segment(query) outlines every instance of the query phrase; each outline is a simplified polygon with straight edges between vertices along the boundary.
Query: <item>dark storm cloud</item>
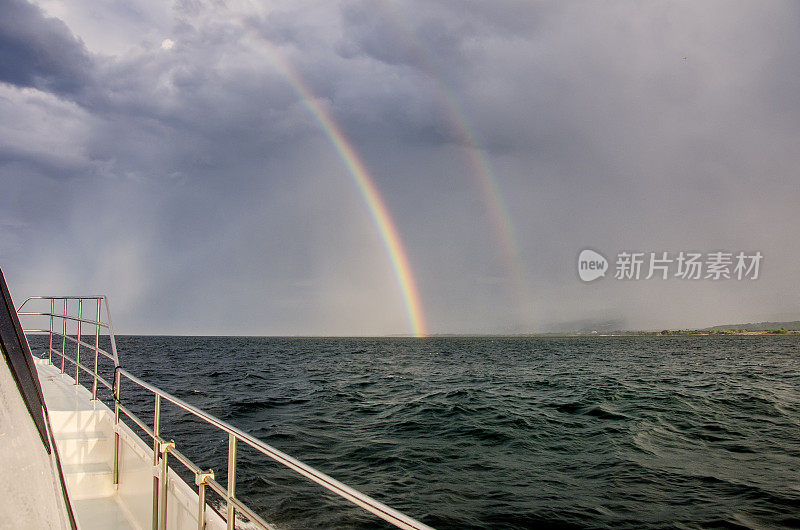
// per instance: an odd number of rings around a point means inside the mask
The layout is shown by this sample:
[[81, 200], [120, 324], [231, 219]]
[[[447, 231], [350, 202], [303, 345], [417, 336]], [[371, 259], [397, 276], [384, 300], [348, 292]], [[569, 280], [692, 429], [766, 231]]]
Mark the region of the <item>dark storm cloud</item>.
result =
[[32, 87], [57, 93], [74, 94], [80, 91], [88, 81], [91, 69], [91, 61], [81, 41], [74, 36], [63, 22], [57, 19], [46, 17], [39, 8], [23, 0], [3, 0], [0, 5], [0, 81], [20, 86]]

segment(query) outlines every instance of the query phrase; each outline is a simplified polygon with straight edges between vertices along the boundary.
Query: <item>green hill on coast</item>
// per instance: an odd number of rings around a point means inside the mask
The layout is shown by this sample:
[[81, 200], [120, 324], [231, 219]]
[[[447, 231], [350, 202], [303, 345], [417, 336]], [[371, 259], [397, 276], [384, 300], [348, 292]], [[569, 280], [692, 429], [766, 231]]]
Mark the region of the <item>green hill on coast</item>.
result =
[[736, 330], [759, 331], [785, 330], [790, 331], [800, 331], [800, 321], [790, 321], [786, 322], [764, 322], [740, 324], [728, 325], [722, 325], [705, 328], [702, 331], [721, 331]]

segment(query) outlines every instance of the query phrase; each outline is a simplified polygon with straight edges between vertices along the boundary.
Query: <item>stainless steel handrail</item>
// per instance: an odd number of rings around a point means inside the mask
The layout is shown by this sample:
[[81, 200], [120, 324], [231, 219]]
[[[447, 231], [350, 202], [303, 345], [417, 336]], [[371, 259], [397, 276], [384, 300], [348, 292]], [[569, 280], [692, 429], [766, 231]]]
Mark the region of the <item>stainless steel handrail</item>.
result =
[[[70, 335], [65, 335], [53, 329], [52, 334], [62, 337], [71, 342], [89, 348], [94, 349], [94, 346], [90, 344], [75, 338]], [[114, 361], [114, 357], [109, 353], [101, 348], [99, 348], [98, 353], [104, 356], [110, 360]], [[27, 332], [47, 332], [50, 330], [24, 330]]]
[[[115, 432], [113, 482], [119, 485], [120, 425], [120, 411], [153, 439], [154, 478], [153, 483], [152, 524], [154, 530], [166, 528], [167, 512], [167, 484], [169, 471], [168, 460], [170, 454], [195, 475], [195, 483], [198, 488], [198, 529], [205, 527], [206, 487], [210, 487], [226, 501], [226, 521], [229, 530], [234, 530], [236, 513], [240, 512], [263, 529], [272, 530], [271, 526], [236, 496], [237, 442], [241, 441], [266, 456], [278, 462], [356, 505], [397, 527], [410, 530], [432, 530], [430, 526], [424, 524], [348, 486], [288, 455], [245, 432], [131, 374], [119, 365], [109, 306], [105, 296], [69, 296], [51, 297], [38, 296], [26, 298], [17, 310], [19, 315], [49, 317], [50, 329], [26, 329], [26, 333], [49, 333], [48, 359], [51, 364], [53, 353], [61, 357], [61, 370], [63, 374], [66, 360], [76, 366], [75, 384], [79, 384], [79, 373], [81, 369], [93, 377], [92, 399], [97, 399], [97, 382], [113, 390], [114, 400]], [[216, 481], [213, 470], [204, 471], [187, 457], [176, 449], [174, 441], [163, 439], [160, 434], [161, 403], [163, 399], [228, 434], [227, 487]], [[120, 401], [120, 393], [122, 377], [154, 395], [154, 414], [152, 429]], [[99, 354], [114, 362], [114, 381], [113, 385], [97, 373]], [[22, 312], [21, 309], [31, 300], [50, 300], [50, 312]], [[95, 345], [81, 340], [81, 323], [95, 326]], [[94, 351], [94, 369], [84, 366], [80, 361], [80, 346]], [[89, 320], [82, 316], [83, 301], [96, 301], [96, 320]], [[105, 329], [111, 345], [111, 354], [99, 347], [100, 327]], [[76, 343], [75, 359], [70, 358], [66, 352], [66, 340]], [[78, 316], [69, 315], [69, 300], [78, 300]], [[77, 322], [76, 336], [72, 337], [67, 331], [67, 321]], [[53, 336], [62, 338], [61, 352], [53, 347]], [[62, 319], [62, 332], [54, 330], [54, 319]], [[63, 302], [63, 310], [61, 314], [55, 312], [55, 301]], [[106, 321], [101, 321], [101, 307], [104, 303], [106, 312]]]
[[[96, 373], [89, 368], [85, 366], [81, 363], [77, 363], [72, 359], [67, 356], [64, 356], [64, 359], [69, 362], [73, 365], [83, 370], [90, 375], [94, 376]], [[102, 383], [105, 386], [110, 390], [114, 390], [113, 385], [100, 375], [97, 375], [98, 382]], [[51, 348], [51, 353], [61, 356], [61, 352]]]
[[77, 295], [63, 295], [61, 296], [31, 296], [25, 299], [22, 303], [18, 309], [22, 307], [27, 301], [32, 300], [76, 300], [82, 299], [85, 300], [95, 300], [100, 299], [105, 300], [107, 296], [103, 295], [85, 295], [81, 296]]
[[[75, 365], [75, 385], [79, 384], [81, 368], [93, 377], [92, 400], [97, 399], [97, 383], [101, 382], [108, 387], [107, 381], [98, 374], [98, 356], [102, 355], [114, 362], [115, 369], [119, 365], [115, 341], [111, 324], [110, 311], [106, 297], [101, 295], [89, 296], [34, 296], [26, 298], [17, 309], [18, 316], [38, 316], [49, 317], [49, 329], [27, 329], [25, 333], [40, 332], [49, 332], [48, 360], [52, 365], [52, 354], [61, 355], [61, 371], [64, 372], [65, 362], [67, 359]], [[80, 350], [81, 346], [94, 351], [94, 371], [80, 363]], [[21, 311], [32, 300], [48, 300], [50, 304], [49, 312], [43, 311]], [[95, 340], [93, 345], [82, 340], [81, 327], [84, 323], [95, 326]], [[94, 301], [96, 305], [96, 317], [94, 321], [83, 317], [82, 309], [84, 301]], [[99, 340], [101, 327], [105, 329], [110, 341], [112, 354], [99, 347]], [[76, 344], [75, 361], [66, 356], [66, 341]], [[76, 336], [74, 337], [67, 333], [67, 321], [77, 322]], [[69, 300], [78, 300], [78, 316], [69, 313]], [[53, 348], [53, 335], [62, 337], [61, 353]], [[54, 329], [54, 319], [61, 318], [63, 331], [59, 332]], [[55, 313], [55, 301], [63, 301], [63, 309], [61, 313]], [[104, 303], [107, 317], [105, 323], [101, 319], [101, 307]]]
[[145, 389], [227, 433], [236, 440], [240, 440], [258, 451], [326, 488], [400, 528], [415, 529], [426, 529], [430, 527], [403, 514], [375, 500], [286, 454], [245, 432], [229, 424], [142, 380], [121, 367], [118, 373]]
[[71, 316], [57, 313], [41, 312], [18, 312], [18, 316], [50, 316], [56, 318], [65, 318], [71, 321], [86, 323], [94, 325], [99, 325], [102, 327], [107, 327], [107, 324], [104, 322], [81, 318]]

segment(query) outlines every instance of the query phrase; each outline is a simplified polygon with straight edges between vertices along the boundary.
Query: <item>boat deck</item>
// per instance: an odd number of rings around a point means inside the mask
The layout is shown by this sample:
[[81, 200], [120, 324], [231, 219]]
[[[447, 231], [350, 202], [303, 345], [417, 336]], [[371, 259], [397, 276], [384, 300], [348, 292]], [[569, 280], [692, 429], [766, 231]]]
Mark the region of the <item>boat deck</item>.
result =
[[[116, 432], [120, 433], [120, 471], [119, 486], [113, 483], [114, 442], [115, 438], [114, 413], [100, 400], [93, 401], [89, 391], [44, 359], [34, 359], [46, 403], [50, 425], [57, 445], [69, 496], [79, 528], [86, 530], [100, 529], [127, 530], [152, 528], [152, 499], [153, 477], [161, 474], [152, 464], [152, 450], [121, 421]], [[196, 492], [170, 470], [167, 529], [197, 528], [197, 508], [198, 498]], [[224, 521], [213, 511], [206, 510], [206, 529], [226, 528]]]
[[107, 420], [113, 419], [113, 413], [99, 401], [92, 401], [90, 392], [80, 385], [75, 385], [73, 378], [60, 372], [55, 366], [48, 364], [46, 360], [35, 359], [39, 379], [43, 391], [51, 426], [58, 449], [70, 499], [79, 527], [86, 530], [97, 529], [135, 529], [139, 528], [125, 512], [118, 493], [113, 485], [112, 472], [109, 461], [113, 456], [113, 424]]
[[[59, 470], [54, 457], [52, 469], [61, 474], [66, 487], [62, 489], [60, 476], [56, 490], [63, 506], [50, 521], [71, 514], [64, 503], [66, 494], [79, 528], [182, 530], [186, 529], [231, 530], [236, 526], [274, 530], [275, 526], [255, 512], [236, 495], [238, 444], [246, 445], [261, 454], [398, 528], [409, 530], [434, 530], [428, 526], [354, 489], [292, 457], [248, 433], [156, 387], [120, 366], [107, 298], [103, 296], [33, 296], [26, 298], [15, 312], [0, 271], [0, 285], [2, 289], [8, 315], [0, 339], [9, 334], [13, 354], [9, 366], [27, 377], [21, 389], [27, 398], [24, 404], [16, 403], [14, 409], [18, 412], [27, 405], [40, 439], [44, 441], [43, 454], [50, 448], [50, 439], [55, 441], [61, 465]], [[167, 402], [211, 426], [228, 438], [227, 465], [223, 471], [227, 485], [218, 482], [212, 469], [201, 467], [178, 449], [180, 443], [162, 437], [161, 401]], [[91, 399], [100, 384], [119, 397], [123, 379], [126, 385], [134, 385], [154, 396], [152, 423], [146, 423], [123, 402], [109, 401], [117, 416], [101, 401]], [[33, 357], [23, 333], [48, 334], [47, 359]], [[115, 365], [111, 383], [99, 375], [97, 363], [101, 361]], [[191, 487], [172, 468], [173, 464], [195, 476]], [[40, 325], [22, 329], [18, 316], [35, 319]], [[92, 393], [65, 372], [64, 367], [71, 373], [83, 370], [80, 383], [92, 386]], [[110, 344], [109, 352], [99, 346], [100, 335], [107, 336]], [[91, 340], [91, 329], [82, 330], [82, 323], [94, 328], [94, 345], [82, 339]], [[85, 305], [96, 310], [94, 321], [83, 310]], [[8, 409], [0, 398], [0, 416]], [[52, 347], [54, 339], [62, 344], [60, 351]], [[84, 365], [93, 355], [95, 368]], [[22, 311], [28, 302], [38, 307]], [[129, 428], [128, 421], [140, 431], [141, 435]], [[56, 486], [52, 476], [48, 483]], [[47, 418], [41, 413], [44, 406]]]

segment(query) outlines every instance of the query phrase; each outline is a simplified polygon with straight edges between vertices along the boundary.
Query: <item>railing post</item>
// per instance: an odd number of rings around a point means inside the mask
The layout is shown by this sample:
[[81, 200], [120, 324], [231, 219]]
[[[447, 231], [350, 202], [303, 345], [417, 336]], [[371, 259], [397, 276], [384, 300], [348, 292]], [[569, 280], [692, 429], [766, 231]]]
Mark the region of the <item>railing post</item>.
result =
[[[154, 435], [153, 450], [153, 468], [155, 469], [159, 462], [160, 421], [160, 404], [161, 398], [160, 394], [155, 394], [154, 423], [153, 431]], [[159, 485], [159, 477], [154, 473], [153, 480], [152, 511], [152, 530], [158, 530], [158, 507]]]
[[232, 501], [235, 497], [236, 481], [236, 438], [234, 434], [229, 433], [228, 461], [227, 498], [227, 530], [235, 530], [235, 506]]
[[210, 469], [206, 472], [195, 473], [195, 482], [198, 487], [198, 530], [205, 530], [206, 495], [206, 488], [208, 481], [214, 479], [214, 471]]
[[49, 320], [50, 324], [49, 331], [49, 346], [48, 351], [49, 359], [48, 363], [52, 366], [52, 350], [53, 328], [54, 300], [52, 297], [50, 300], [50, 316]]
[[78, 310], [77, 333], [76, 354], [76, 366], [75, 385], [79, 385], [80, 359], [80, 348], [82, 317], [82, 298], [78, 298]]
[[98, 297], [97, 302], [95, 328], [96, 326], [94, 353], [94, 377], [92, 393], [92, 401], [97, 399], [98, 371], [99, 342], [100, 323], [99, 325], [100, 319], [101, 301]]
[[166, 530], [167, 522], [167, 506], [168, 484], [168, 457], [169, 451], [175, 447], [174, 439], [173, 441], [159, 443], [159, 449], [162, 456], [161, 467], [161, 489], [159, 509], [159, 530]]
[[119, 369], [115, 368], [114, 395], [115, 406], [114, 425], [114, 450], [113, 473], [113, 485], [119, 485], [119, 473], [120, 439], [119, 433], [120, 391], [121, 375]]
[[106, 320], [106, 325], [113, 358], [116, 367], [119, 363], [115, 341], [111, 316], [110, 309], [107, 297], [103, 296], [103, 300], [105, 304]]
[[63, 311], [62, 322], [63, 326], [62, 341], [62, 352], [61, 359], [62, 357], [61, 368], [61, 373], [64, 373], [65, 369], [65, 359], [66, 345], [67, 323], [67, 319], [66, 317], [68, 309], [68, 300], [64, 297]]

